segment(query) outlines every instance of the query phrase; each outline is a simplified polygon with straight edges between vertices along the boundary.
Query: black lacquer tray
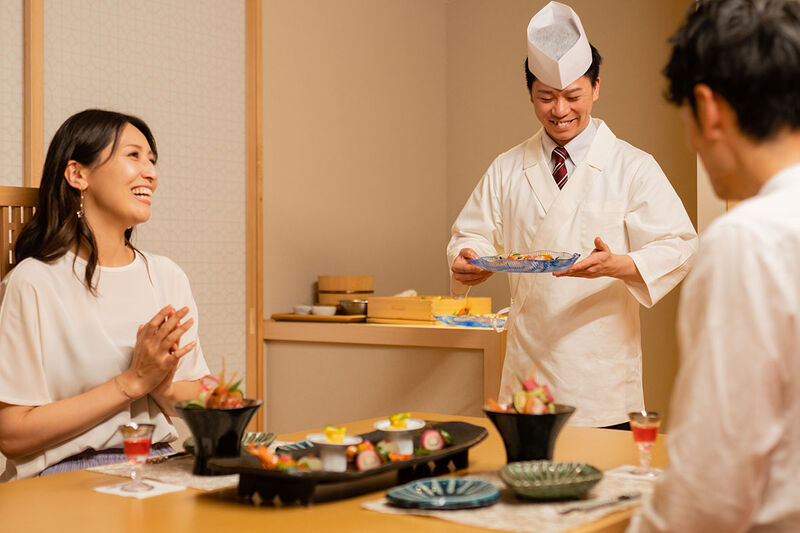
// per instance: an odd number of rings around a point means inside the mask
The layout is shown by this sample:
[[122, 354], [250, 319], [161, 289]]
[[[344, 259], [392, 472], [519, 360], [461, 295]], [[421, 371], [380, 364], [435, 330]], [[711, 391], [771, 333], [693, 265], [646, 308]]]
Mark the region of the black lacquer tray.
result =
[[[440, 428], [448, 432], [453, 438], [452, 445], [426, 455], [415, 456], [411, 459], [385, 464], [375, 469], [359, 472], [350, 463], [346, 472], [315, 472], [291, 470], [268, 470], [261, 467], [257, 458], [253, 456], [209, 459], [207, 466], [213, 472], [221, 474], [239, 474], [238, 495], [251, 498], [257, 492], [262, 500], [270, 501], [277, 495], [284, 505], [298, 501], [306, 505], [314, 501], [344, 497], [348, 495], [348, 489], [373, 478], [381, 487], [373, 485], [367, 490], [375, 490], [405, 483], [421, 478], [445, 474], [468, 467], [469, 448], [484, 440], [488, 435], [487, 429], [464, 422], [452, 421], [446, 422], [428, 421], [425, 427], [420, 429], [414, 437], [415, 449], [419, 447], [420, 434], [426, 429]], [[311, 454], [320, 455], [316, 446], [287, 452], [295, 459]], [[364, 439], [376, 443], [386, 437], [386, 433], [377, 430], [359, 435]], [[330, 487], [328, 496], [319, 497], [318, 492]]]

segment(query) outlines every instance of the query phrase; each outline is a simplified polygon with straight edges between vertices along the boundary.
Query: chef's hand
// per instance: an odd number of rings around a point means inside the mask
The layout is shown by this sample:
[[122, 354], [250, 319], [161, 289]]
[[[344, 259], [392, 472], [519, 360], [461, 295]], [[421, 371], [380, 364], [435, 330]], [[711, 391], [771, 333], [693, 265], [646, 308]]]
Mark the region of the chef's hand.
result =
[[626, 254], [613, 254], [607, 244], [600, 237], [596, 237], [594, 242], [595, 248], [588, 257], [576, 263], [566, 271], [552, 273], [556, 277], [571, 277], [594, 278], [606, 276], [628, 281], [644, 283], [641, 275], [632, 258]]
[[117, 377], [119, 384], [126, 395], [135, 398], [142, 396], [165, 384], [165, 380], [174, 373], [181, 358], [195, 347], [195, 342], [191, 342], [182, 347], [178, 347], [181, 336], [192, 326], [193, 322], [191, 318], [181, 323], [181, 321], [189, 312], [188, 306], [176, 311], [172, 306], [166, 306], [161, 310], [147, 323], [139, 327], [130, 368]]
[[476, 259], [480, 257], [475, 251], [470, 248], [464, 248], [459, 253], [453, 263], [451, 269], [453, 273], [453, 279], [465, 285], [470, 286], [480, 284], [490, 277], [494, 272], [485, 270], [469, 262], [469, 259]]

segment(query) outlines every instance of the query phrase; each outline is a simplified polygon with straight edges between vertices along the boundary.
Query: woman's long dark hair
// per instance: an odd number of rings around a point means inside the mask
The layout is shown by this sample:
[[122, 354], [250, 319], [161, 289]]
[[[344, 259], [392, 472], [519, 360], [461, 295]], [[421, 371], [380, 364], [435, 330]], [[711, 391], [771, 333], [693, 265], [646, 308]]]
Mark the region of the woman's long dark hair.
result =
[[[137, 117], [105, 110], [89, 109], [71, 116], [59, 127], [50, 144], [45, 161], [39, 191], [38, 207], [34, 215], [21, 231], [15, 244], [15, 258], [17, 264], [26, 258], [31, 257], [50, 263], [65, 255], [71, 249], [79, 250], [83, 247], [90, 251], [85, 271], [85, 284], [93, 294], [97, 285], [92, 282], [98, 259], [95, 238], [84, 217], [78, 217], [77, 213], [80, 208], [80, 191], [69, 185], [64, 175], [68, 162], [72, 160], [90, 168], [105, 162], [99, 161], [102, 151], [111, 144], [111, 155], [116, 151], [120, 134], [126, 124], [131, 124], [145, 136], [156, 159], [157, 151], [154, 138], [147, 124]], [[135, 251], [130, 241], [132, 227], [125, 230], [125, 244]]]

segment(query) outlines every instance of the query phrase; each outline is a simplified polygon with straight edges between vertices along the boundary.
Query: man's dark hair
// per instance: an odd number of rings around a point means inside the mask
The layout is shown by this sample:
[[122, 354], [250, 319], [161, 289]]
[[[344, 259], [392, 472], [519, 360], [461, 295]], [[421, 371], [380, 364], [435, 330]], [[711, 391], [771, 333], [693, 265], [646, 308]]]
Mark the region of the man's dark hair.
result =
[[[590, 80], [593, 88], [595, 86], [599, 76], [599, 71], [602, 58], [596, 48], [590, 44], [591, 53], [592, 57], [592, 61], [584, 76]], [[536, 78], [529, 68], [528, 60], [526, 57], [524, 64], [526, 76], [526, 81], [529, 94], [532, 90], [532, 86]]]
[[793, 0], [698, 0], [690, 6], [685, 24], [669, 39], [673, 46], [672, 55], [663, 72], [670, 83], [665, 96], [667, 100], [679, 106], [688, 101], [696, 117], [697, 105], [693, 90], [696, 85], [704, 84], [723, 97], [735, 112], [742, 132], [757, 140], [766, 140], [785, 128], [800, 129], [800, 2]]

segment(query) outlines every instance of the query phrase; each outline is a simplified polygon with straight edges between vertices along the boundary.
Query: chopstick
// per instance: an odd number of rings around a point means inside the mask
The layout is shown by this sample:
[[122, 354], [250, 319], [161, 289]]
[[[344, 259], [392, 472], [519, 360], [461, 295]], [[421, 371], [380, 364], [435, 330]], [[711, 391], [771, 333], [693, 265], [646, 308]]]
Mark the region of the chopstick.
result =
[[572, 512], [578, 511], [582, 512], [589, 511], [627, 501], [637, 499], [642, 496], [640, 492], [622, 494], [614, 498], [592, 503], [587, 505], [581, 505], [559, 510], [559, 514], [568, 514]]

